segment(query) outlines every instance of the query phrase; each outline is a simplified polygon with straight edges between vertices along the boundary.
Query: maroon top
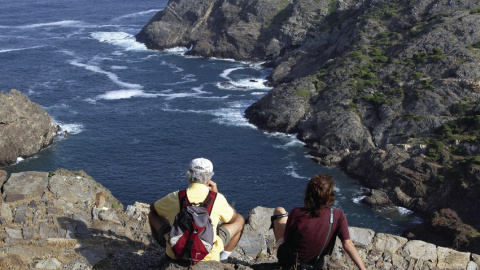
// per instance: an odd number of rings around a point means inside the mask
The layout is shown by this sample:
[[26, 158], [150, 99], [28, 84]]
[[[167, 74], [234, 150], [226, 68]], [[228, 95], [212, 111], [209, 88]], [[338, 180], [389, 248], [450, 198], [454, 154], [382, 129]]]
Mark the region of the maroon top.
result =
[[[289, 214], [285, 230], [284, 237], [285, 242], [281, 245], [283, 250], [279, 256], [279, 261], [286, 259], [294, 263], [295, 258], [298, 263], [314, 263], [326, 239], [330, 225], [329, 221], [330, 217], [330, 208], [323, 209], [320, 217], [312, 217], [308, 215], [304, 208], [294, 208]], [[322, 254], [324, 255], [332, 253], [335, 244], [335, 240], [337, 236], [343, 241], [350, 238], [346, 216], [342, 210], [334, 208], [334, 219], [332, 229], [326, 246]], [[290, 254], [289, 258], [283, 258], [286, 252]]]

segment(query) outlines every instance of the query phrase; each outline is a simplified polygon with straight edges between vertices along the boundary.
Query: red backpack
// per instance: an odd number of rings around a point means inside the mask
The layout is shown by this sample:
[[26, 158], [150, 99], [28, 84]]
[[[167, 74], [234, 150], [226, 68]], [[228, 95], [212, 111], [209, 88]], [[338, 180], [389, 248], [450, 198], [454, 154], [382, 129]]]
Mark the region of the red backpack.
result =
[[176, 216], [169, 235], [169, 242], [175, 256], [186, 264], [193, 265], [202, 260], [211, 250], [213, 246], [213, 241], [214, 235], [213, 226], [210, 218], [210, 214], [217, 195], [216, 192], [210, 191], [204, 202], [196, 206], [192, 205], [189, 201], [186, 195], [186, 190], [179, 191], [180, 211]]

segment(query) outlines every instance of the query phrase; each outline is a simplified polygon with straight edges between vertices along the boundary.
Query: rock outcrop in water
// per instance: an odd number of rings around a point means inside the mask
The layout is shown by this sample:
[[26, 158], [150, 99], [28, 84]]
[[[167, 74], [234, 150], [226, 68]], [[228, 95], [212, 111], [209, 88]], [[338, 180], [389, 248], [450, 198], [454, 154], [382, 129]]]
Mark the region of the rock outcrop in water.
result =
[[57, 126], [41, 106], [29, 100], [27, 96], [16, 90], [12, 90], [7, 94], [0, 93], [0, 167], [11, 165], [17, 161], [17, 158], [26, 158], [34, 155], [51, 144], [58, 130]]
[[[5, 171], [0, 170], [1, 195], [0, 200], [0, 269], [113, 269], [189, 269], [173, 263], [162, 265], [162, 250], [152, 239], [147, 219], [149, 204], [137, 203], [127, 206], [125, 210], [122, 204], [104, 187], [93, 179], [83, 171], [71, 171], [59, 169], [51, 172], [38, 172], [32, 171], [11, 174], [8, 178]], [[351, 227], [350, 232], [353, 240], [366, 264], [369, 269], [463, 269], [476, 270], [480, 268], [480, 256], [476, 254], [461, 252], [416, 240], [410, 241], [402, 237], [380, 233], [367, 229]], [[269, 229], [273, 208], [257, 207], [251, 210], [241, 240], [231, 256], [228, 265], [216, 262], [199, 263], [194, 269], [243, 269], [268, 270], [279, 269], [274, 253], [273, 231]], [[354, 265], [342, 250], [338, 241], [334, 253], [327, 260], [327, 269], [352, 269]]]
[[401, 205], [413, 210], [426, 221], [405, 235], [412, 239], [422, 239], [463, 250], [480, 251], [480, 219], [478, 214], [480, 186], [480, 107], [478, 102], [480, 86], [480, 2], [472, 0], [392, 0], [282, 1], [278, 0], [206, 1], [175, 0], [169, 2], [165, 9], [155, 15], [136, 37], [150, 48], [161, 49], [179, 46], [192, 47], [186, 54], [232, 58], [239, 60], [266, 61], [265, 65], [274, 68], [269, 80], [275, 88], [245, 111], [245, 116], [253, 123], [264, 130], [297, 133], [321, 164], [332, 165], [338, 164], [372, 190], [366, 202], [374, 207], [389, 204]]

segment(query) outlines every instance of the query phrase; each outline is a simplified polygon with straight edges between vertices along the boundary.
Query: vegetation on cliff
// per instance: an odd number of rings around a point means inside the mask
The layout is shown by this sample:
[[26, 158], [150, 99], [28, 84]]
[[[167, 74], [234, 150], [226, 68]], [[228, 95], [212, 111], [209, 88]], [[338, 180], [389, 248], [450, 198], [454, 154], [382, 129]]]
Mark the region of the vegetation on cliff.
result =
[[[339, 164], [373, 190], [368, 202], [374, 207], [392, 203], [412, 209], [425, 219], [425, 223], [409, 233], [409, 237], [420, 238], [465, 250], [480, 250], [480, 220], [476, 214], [480, 201], [477, 194], [480, 190], [479, 156], [480, 148], [478, 133], [480, 108], [478, 104], [480, 84], [480, 2], [471, 0], [447, 1], [422, 0], [304, 1], [244, 1], [216, 1], [205, 3], [198, 1], [172, 1], [146, 25], [136, 38], [153, 48], [160, 49], [177, 46], [194, 46], [188, 54], [266, 61], [265, 65], [274, 68], [269, 80], [275, 88], [245, 111], [245, 115], [252, 123], [265, 130], [295, 133], [324, 165]], [[173, 29], [182, 29], [174, 35], [164, 36]], [[374, 198], [374, 194], [384, 194], [384, 199]]]

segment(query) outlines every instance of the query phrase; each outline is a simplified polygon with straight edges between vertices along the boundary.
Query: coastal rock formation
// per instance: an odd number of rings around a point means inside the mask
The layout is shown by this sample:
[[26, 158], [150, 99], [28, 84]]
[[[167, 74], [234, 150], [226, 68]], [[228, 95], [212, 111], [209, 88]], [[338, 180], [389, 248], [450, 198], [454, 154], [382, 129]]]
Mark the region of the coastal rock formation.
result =
[[29, 100], [27, 96], [18, 91], [13, 89], [7, 94], [0, 93], [0, 167], [11, 165], [17, 161], [17, 158], [26, 158], [34, 155], [51, 144], [58, 130], [57, 126], [41, 106]]
[[[0, 202], [0, 269], [116, 269], [189, 269], [173, 263], [165, 264], [162, 258], [163, 249], [156, 244], [151, 236], [147, 218], [150, 205], [138, 202], [124, 208], [120, 201], [113, 197], [111, 192], [83, 171], [71, 171], [59, 169], [51, 172], [36, 172], [32, 171], [12, 174], [7, 178], [6, 172], [0, 170], [1, 193]], [[476, 270], [480, 269], [480, 255], [457, 251], [417, 240], [409, 241], [403, 237], [375, 232], [369, 229], [350, 227], [350, 233], [352, 238], [366, 264], [368, 269], [461, 269]], [[256, 269], [271, 270], [280, 268], [274, 255], [276, 249], [273, 239], [273, 232], [269, 228], [273, 208], [257, 207], [250, 211], [247, 224], [239, 244], [233, 252], [228, 263], [210, 262], [201, 262], [194, 269]], [[353, 263], [343, 251], [338, 240], [333, 255], [327, 258], [327, 269], [352, 269]]]
[[478, 103], [480, 86], [480, 2], [472, 0], [444, 1], [431, 0], [291, 1], [264, 0], [220, 1], [193, 1], [177, 0], [169, 2], [165, 9], [155, 15], [136, 37], [150, 48], [159, 49], [181, 46], [192, 48], [186, 54], [232, 58], [239, 60], [265, 61], [265, 66], [274, 68], [269, 80], [274, 89], [245, 111], [245, 116], [261, 129], [296, 134], [323, 165], [341, 165], [346, 171], [360, 180], [362, 184], [383, 194], [382, 200], [368, 199], [369, 204], [376, 207], [386, 204], [396, 204], [412, 209], [426, 221], [423, 225], [411, 230], [406, 236], [413, 239], [423, 239], [464, 250], [480, 252], [480, 219], [478, 215], [480, 184], [479, 168], [480, 164], [480, 107]]

